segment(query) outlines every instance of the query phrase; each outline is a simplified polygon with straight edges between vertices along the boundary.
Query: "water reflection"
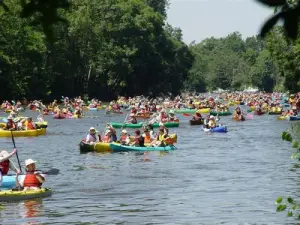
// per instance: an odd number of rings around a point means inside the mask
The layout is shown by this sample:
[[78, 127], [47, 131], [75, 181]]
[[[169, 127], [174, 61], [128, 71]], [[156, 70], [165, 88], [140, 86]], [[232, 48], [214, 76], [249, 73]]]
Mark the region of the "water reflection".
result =
[[43, 211], [43, 201], [42, 199], [38, 199], [36, 200], [28, 200], [24, 202], [19, 204], [21, 211], [21, 217], [24, 218], [29, 218], [38, 217], [42, 215]]

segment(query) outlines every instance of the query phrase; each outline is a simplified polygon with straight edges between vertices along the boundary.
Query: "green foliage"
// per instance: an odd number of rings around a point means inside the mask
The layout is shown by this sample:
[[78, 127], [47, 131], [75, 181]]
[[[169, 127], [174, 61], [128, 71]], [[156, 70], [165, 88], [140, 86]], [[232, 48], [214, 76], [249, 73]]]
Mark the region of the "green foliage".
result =
[[[115, 96], [121, 94], [131, 95], [142, 94], [178, 93], [181, 89], [194, 59], [188, 47], [181, 40], [182, 35], [180, 29], [165, 26], [165, 18], [163, 13], [167, 6], [167, 1], [123, 0], [71, 0], [69, 10], [60, 10], [60, 15], [67, 19], [69, 23], [59, 23], [54, 25], [53, 34], [56, 38], [52, 44], [45, 42], [43, 27], [35, 23], [36, 17], [20, 18], [22, 8], [17, 0], [6, 0], [7, 6], [13, 11], [1, 13], [0, 56], [0, 81], [4, 88], [0, 89], [0, 98], [18, 98], [22, 97], [35, 98], [58, 98], [65, 96], [87, 95], [104, 99], [110, 99]], [[53, 0], [51, 4], [61, 4]]]
[[214, 90], [218, 88], [234, 90], [240, 90], [250, 86], [268, 91], [272, 91], [276, 85], [278, 80], [279, 74], [276, 66], [271, 58], [270, 52], [266, 49], [264, 41], [258, 37], [249, 37], [245, 41], [237, 31], [224, 38], [217, 39], [213, 38], [206, 39], [198, 44], [191, 44], [190, 48], [195, 57], [195, 60], [189, 74], [189, 78], [185, 85], [187, 89], [196, 90], [201, 92]]

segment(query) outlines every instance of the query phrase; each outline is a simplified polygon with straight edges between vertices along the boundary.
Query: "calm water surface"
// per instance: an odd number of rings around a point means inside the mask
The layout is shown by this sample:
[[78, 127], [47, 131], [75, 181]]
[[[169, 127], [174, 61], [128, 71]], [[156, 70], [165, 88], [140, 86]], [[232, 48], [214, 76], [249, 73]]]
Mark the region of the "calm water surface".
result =
[[[299, 172], [295, 167], [297, 162], [290, 159], [291, 153], [290, 145], [281, 141], [280, 136], [282, 131], [289, 127], [288, 121], [277, 121], [275, 116], [262, 116], [243, 122], [232, 122], [230, 117], [222, 117], [220, 121], [228, 126], [229, 132], [225, 134], [206, 134], [197, 126], [188, 126], [188, 117], [181, 117], [181, 126], [170, 131], [178, 134], [178, 150], [170, 153], [149, 153], [150, 162], [144, 162], [141, 154], [134, 153], [96, 154], [98, 153], [80, 154], [78, 144], [85, 136], [90, 126], [94, 126], [102, 132], [106, 121], [123, 121], [125, 116], [108, 116], [101, 112], [88, 112], [89, 117], [95, 114], [96, 118], [86, 118], [78, 120], [54, 120], [48, 115], [49, 126], [46, 136], [30, 138], [15, 138], [22, 164], [27, 157], [37, 160], [39, 169], [60, 168], [60, 174], [56, 176], [48, 176], [45, 186], [54, 189], [53, 197], [37, 200], [3, 204], [4, 209], [0, 211], [0, 224], [164, 224], [293, 224], [293, 220], [285, 217], [285, 213], [276, 213], [274, 202], [279, 195], [292, 195], [298, 198], [300, 181]], [[12, 144], [10, 139], [0, 139], [1, 148], [11, 149]], [[25, 115], [37, 116], [33, 113], [26, 112]]]

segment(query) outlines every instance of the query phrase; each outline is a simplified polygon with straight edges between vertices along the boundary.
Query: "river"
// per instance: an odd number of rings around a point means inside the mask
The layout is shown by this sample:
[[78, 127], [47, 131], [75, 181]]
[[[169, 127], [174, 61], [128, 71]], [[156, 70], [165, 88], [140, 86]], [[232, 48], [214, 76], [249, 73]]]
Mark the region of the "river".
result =
[[[0, 212], [0, 224], [106, 224], [244, 224], [293, 224], [293, 219], [287, 218], [285, 213], [277, 213], [274, 202], [279, 195], [299, 197], [299, 169], [297, 170], [297, 161], [291, 160], [291, 145], [281, 140], [281, 132], [289, 127], [289, 122], [276, 120], [276, 116], [254, 116], [254, 119], [243, 122], [233, 122], [230, 117], [221, 117], [221, 122], [227, 125], [229, 132], [225, 134], [220, 133], [208, 134], [201, 131], [199, 126], [188, 126], [188, 117], [180, 116], [181, 123], [179, 128], [171, 129], [171, 133], [178, 133], [178, 150], [168, 153], [149, 153], [147, 162], [143, 160], [143, 155], [135, 153], [96, 154], [98, 153], [80, 154], [78, 145], [81, 139], [85, 137], [90, 126], [95, 126], [99, 131], [103, 131], [105, 123], [111, 121], [123, 121], [126, 115], [108, 116], [101, 112], [87, 112], [88, 117], [94, 114], [95, 118], [60, 120], [53, 120], [51, 116], [46, 117], [49, 123], [47, 135], [33, 138], [15, 138], [21, 163], [28, 158], [36, 159], [38, 169], [46, 170], [52, 168], [60, 168], [60, 175], [48, 176], [44, 186], [53, 188], [54, 192], [51, 197], [39, 200], [13, 203], [3, 203]], [[12, 149], [11, 139], [3, 138], [0, 142], [1, 149]], [[37, 116], [32, 112], [25, 112], [24, 115]]]

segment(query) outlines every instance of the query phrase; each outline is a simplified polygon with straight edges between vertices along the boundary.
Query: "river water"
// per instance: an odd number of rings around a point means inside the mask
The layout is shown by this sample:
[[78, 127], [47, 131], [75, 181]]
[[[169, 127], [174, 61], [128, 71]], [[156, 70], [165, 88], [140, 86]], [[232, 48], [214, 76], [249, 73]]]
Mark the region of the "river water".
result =
[[[51, 116], [46, 117], [49, 123], [47, 135], [33, 138], [15, 138], [21, 163], [28, 157], [38, 161], [38, 169], [46, 170], [52, 168], [60, 168], [60, 175], [48, 176], [44, 186], [53, 188], [54, 192], [51, 197], [40, 200], [12, 203], [3, 203], [0, 212], [0, 224], [146, 224], [293, 224], [293, 219], [288, 219], [284, 213], [276, 213], [275, 200], [279, 195], [299, 197], [299, 168], [297, 171], [297, 162], [290, 159], [292, 151], [290, 145], [281, 140], [281, 132], [289, 127], [289, 121], [277, 121], [275, 116], [254, 116], [254, 119], [243, 122], [233, 122], [230, 117], [221, 117], [221, 122], [227, 125], [229, 132], [225, 134], [208, 134], [201, 131], [199, 126], [188, 126], [188, 117], [180, 117], [181, 123], [179, 128], [171, 129], [171, 133], [178, 133], [178, 150], [168, 153], [149, 153], [147, 161], [143, 160], [145, 156], [135, 153], [100, 154], [96, 153], [80, 154], [78, 145], [81, 139], [85, 137], [90, 126], [95, 126], [99, 131], [103, 131], [105, 123], [111, 121], [123, 121], [126, 116], [107, 116], [102, 112], [87, 112], [88, 116], [96, 116], [91, 118], [63, 120], [53, 120]], [[0, 142], [1, 148], [11, 150], [12, 146], [11, 139], [3, 138]], [[31, 112], [25, 112], [24, 115], [37, 116]]]

